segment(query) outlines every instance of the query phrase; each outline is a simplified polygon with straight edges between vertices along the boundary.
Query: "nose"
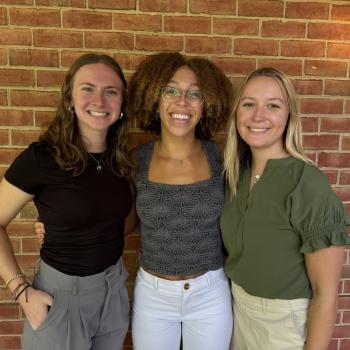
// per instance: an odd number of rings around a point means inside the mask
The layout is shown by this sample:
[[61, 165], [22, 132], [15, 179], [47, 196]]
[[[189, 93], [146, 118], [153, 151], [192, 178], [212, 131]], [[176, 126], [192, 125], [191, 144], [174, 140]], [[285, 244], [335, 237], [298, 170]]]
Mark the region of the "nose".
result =
[[96, 91], [93, 96], [92, 101], [93, 104], [97, 106], [100, 106], [104, 104], [104, 96], [103, 92]]
[[186, 91], [181, 91], [180, 95], [177, 100], [177, 103], [182, 106], [188, 104], [187, 93]]
[[252, 117], [254, 121], [260, 121], [264, 119], [264, 112], [265, 114], [264, 106], [261, 106], [257, 105], [253, 112], [253, 113]]

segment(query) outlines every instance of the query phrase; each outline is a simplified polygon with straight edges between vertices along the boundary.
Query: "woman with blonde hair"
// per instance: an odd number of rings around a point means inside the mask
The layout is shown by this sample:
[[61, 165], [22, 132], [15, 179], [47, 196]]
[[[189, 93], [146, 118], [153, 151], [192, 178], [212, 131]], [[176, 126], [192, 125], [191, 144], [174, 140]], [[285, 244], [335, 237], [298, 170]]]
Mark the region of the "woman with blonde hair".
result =
[[344, 207], [332, 190], [326, 177], [306, 158], [301, 141], [301, 129], [296, 99], [291, 83], [283, 73], [273, 68], [261, 68], [250, 73], [244, 80], [236, 96], [225, 149], [224, 164], [227, 181], [224, 207], [220, 221], [224, 244], [228, 253], [225, 269], [232, 282], [235, 330], [232, 345], [233, 350], [258, 350], [262, 349], [277, 350], [327, 350], [336, 316], [338, 286], [341, 270], [344, 247], [350, 240], [345, 228], [350, 222]]

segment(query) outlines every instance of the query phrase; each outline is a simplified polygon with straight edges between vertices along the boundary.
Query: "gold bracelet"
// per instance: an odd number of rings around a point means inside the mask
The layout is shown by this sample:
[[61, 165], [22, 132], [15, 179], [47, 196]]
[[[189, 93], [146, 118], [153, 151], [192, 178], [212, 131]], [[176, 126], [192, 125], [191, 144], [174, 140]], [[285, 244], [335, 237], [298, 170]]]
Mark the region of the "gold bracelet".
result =
[[26, 276], [22, 273], [18, 273], [13, 275], [5, 282], [5, 287], [7, 288], [10, 282], [17, 278], [21, 277], [25, 277]]

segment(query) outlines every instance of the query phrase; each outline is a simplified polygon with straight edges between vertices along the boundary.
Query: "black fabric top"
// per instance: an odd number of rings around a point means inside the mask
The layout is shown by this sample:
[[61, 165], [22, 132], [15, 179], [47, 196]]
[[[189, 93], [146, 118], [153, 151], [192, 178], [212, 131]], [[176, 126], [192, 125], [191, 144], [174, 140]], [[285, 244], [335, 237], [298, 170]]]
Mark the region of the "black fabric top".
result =
[[[45, 225], [46, 234], [40, 254], [42, 259], [53, 268], [70, 275], [85, 276], [99, 273], [118, 261], [123, 251], [124, 241], [124, 220], [130, 210], [132, 202], [132, 197], [127, 180], [116, 176], [112, 171], [104, 166], [101, 172], [97, 170], [95, 161], [89, 156], [86, 170], [80, 176], [73, 176], [72, 172], [60, 169], [50, 151], [50, 146], [45, 143], [35, 142], [17, 157], [5, 174], [5, 180], [27, 193], [34, 195], [34, 202], [37, 208], [41, 220]], [[92, 154], [97, 159], [101, 158], [101, 154]]]

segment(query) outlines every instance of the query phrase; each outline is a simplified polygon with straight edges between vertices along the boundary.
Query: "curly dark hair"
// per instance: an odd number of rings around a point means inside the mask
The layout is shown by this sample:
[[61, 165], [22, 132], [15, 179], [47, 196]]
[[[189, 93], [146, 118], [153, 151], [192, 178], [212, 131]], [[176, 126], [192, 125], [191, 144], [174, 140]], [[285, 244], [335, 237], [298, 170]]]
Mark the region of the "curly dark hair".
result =
[[233, 89], [230, 81], [217, 66], [205, 58], [193, 57], [186, 57], [179, 53], [175, 52], [173, 53], [159, 53], [148, 57], [140, 64], [132, 78], [129, 85], [128, 98], [131, 102], [128, 106], [128, 113], [130, 117], [135, 119], [138, 125], [142, 130], [155, 133], [160, 135], [160, 121], [155, 117], [158, 107], [158, 103], [161, 96], [161, 90], [170, 80], [177, 70], [181, 67], [186, 66], [194, 72], [197, 78], [199, 86], [204, 95], [203, 112], [201, 122], [196, 125], [196, 137], [203, 139], [209, 139], [217, 132], [224, 128], [230, 115], [233, 97]]
[[61, 168], [67, 170], [73, 170], [73, 175], [79, 175], [85, 170], [88, 156], [83, 144], [79, 130], [77, 120], [75, 113], [72, 114], [69, 110], [71, 103], [74, 78], [78, 70], [82, 67], [90, 64], [101, 63], [111, 68], [118, 76], [121, 79], [123, 87], [123, 100], [121, 110], [125, 116], [121, 119], [118, 119], [114, 124], [109, 127], [107, 135], [107, 149], [103, 156], [103, 161], [115, 174], [129, 179], [131, 176], [133, 164], [130, 160], [128, 145], [128, 138], [129, 122], [125, 112], [126, 108], [126, 80], [122, 71], [118, 63], [111, 57], [107, 55], [90, 53], [80, 56], [73, 64], [68, 71], [61, 89], [61, 97], [55, 118], [50, 124], [47, 130], [40, 136], [39, 140], [47, 143], [52, 147], [54, 159]]

